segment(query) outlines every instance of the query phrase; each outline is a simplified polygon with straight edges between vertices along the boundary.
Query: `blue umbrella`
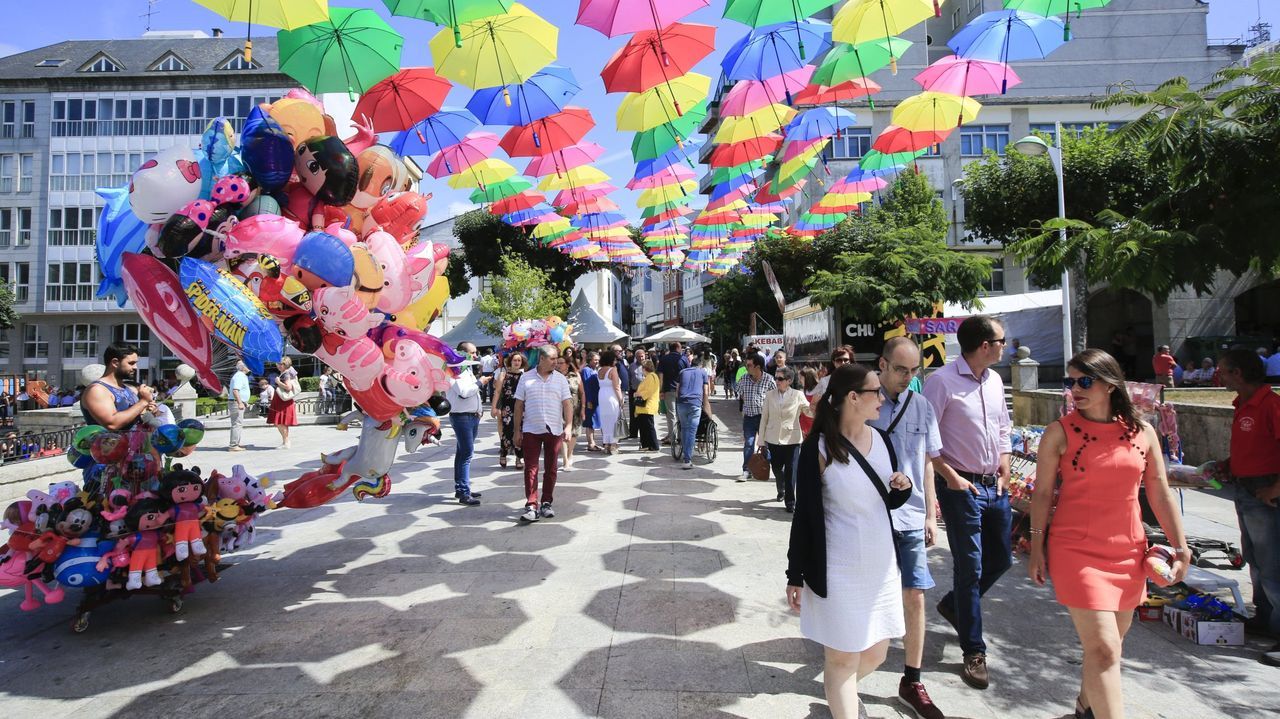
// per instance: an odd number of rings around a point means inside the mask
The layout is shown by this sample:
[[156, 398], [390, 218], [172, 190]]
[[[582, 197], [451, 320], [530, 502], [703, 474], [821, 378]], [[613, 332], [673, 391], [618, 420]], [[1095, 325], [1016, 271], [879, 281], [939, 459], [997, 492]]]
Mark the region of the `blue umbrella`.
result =
[[501, 219], [506, 224], [515, 226], [554, 211], [554, 208], [545, 203], [540, 203], [528, 209], [502, 215]]
[[466, 107], [484, 124], [509, 126], [525, 125], [560, 111], [565, 105], [580, 89], [570, 69], [562, 66], [548, 65], [524, 83], [501, 86], [476, 90]]
[[805, 67], [809, 58], [816, 57], [831, 47], [831, 28], [829, 24], [816, 21], [807, 21], [796, 23], [783, 23], [756, 28], [733, 45], [722, 60], [722, 66], [726, 78], [733, 80], [762, 80]]
[[468, 111], [457, 108], [443, 108], [438, 112], [418, 122], [410, 129], [397, 133], [389, 145], [395, 152], [403, 156], [427, 156], [432, 155], [444, 148], [462, 142], [467, 134], [480, 124]]
[[741, 175], [715, 186], [711, 191], [709, 198], [710, 201], [714, 201], [736, 192], [740, 192], [740, 188], [755, 181], [755, 178], [749, 175]]
[[620, 213], [612, 212], [602, 212], [600, 213], [589, 213], [575, 216], [571, 220], [571, 224], [575, 227], [581, 229], [602, 229], [619, 222], [625, 221], [625, 216]]
[[837, 134], [843, 129], [852, 127], [856, 120], [855, 114], [842, 108], [822, 107], [816, 107], [805, 111], [796, 116], [785, 130], [785, 137], [787, 142], [812, 140], [819, 137], [829, 137]]
[[645, 178], [683, 162], [695, 167], [695, 162], [692, 158], [696, 158], [701, 142], [697, 140], [686, 140], [683, 149], [677, 145], [658, 157], [637, 163], [633, 178], [638, 179]]
[[[1042, 59], [1064, 43], [1064, 25], [1059, 19], [1013, 10], [986, 12], [970, 22], [950, 39], [947, 44], [959, 57], [1007, 63], [1011, 61]], [[1007, 89], [1005, 81], [1002, 85], [1002, 93]]]

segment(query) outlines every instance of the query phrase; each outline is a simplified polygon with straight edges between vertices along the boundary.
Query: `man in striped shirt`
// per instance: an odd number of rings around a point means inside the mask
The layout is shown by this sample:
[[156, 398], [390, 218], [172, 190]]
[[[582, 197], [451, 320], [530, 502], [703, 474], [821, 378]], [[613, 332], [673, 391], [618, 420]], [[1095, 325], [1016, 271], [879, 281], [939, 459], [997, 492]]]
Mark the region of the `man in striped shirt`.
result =
[[765, 360], [761, 355], [750, 351], [747, 355], [747, 374], [738, 382], [736, 390], [742, 403], [744, 445], [742, 473], [738, 481], [746, 481], [751, 478], [746, 465], [753, 452], [759, 430], [764, 400], [768, 392], [776, 388], [776, 383], [773, 377], [764, 372]]

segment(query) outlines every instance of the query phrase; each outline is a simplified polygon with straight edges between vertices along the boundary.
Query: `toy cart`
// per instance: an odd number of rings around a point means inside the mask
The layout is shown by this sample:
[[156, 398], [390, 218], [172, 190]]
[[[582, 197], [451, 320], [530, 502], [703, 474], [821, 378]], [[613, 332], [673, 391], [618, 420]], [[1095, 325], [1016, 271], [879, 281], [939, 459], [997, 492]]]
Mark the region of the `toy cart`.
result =
[[[104, 585], [86, 587], [82, 598], [77, 607], [71, 626], [73, 632], [82, 633], [88, 630], [91, 611], [119, 600], [126, 600], [136, 596], [156, 596], [166, 603], [170, 613], [178, 613], [182, 609], [185, 595], [193, 590], [194, 585], [202, 581], [216, 581], [217, 575], [206, 576], [202, 564], [193, 564], [190, 568], [190, 583], [184, 583], [183, 572], [170, 572], [159, 586], [128, 590], [122, 587], [109, 589]], [[215, 572], [220, 573], [234, 564], [218, 563]]]

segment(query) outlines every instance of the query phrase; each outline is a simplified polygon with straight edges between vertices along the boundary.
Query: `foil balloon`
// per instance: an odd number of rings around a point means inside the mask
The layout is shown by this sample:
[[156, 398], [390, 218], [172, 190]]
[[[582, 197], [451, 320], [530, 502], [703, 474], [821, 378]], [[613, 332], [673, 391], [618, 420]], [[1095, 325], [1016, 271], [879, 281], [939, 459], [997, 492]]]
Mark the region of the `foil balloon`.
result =
[[128, 296], [147, 325], [175, 355], [195, 369], [200, 380], [207, 388], [220, 392], [223, 386], [212, 368], [212, 348], [209, 335], [196, 312], [188, 301], [182, 285], [175, 273], [154, 257], [133, 253], [125, 253], [122, 259], [122, 278]]
[[316, 290], [325, 287], [344, 287], [350, 284], [354, 271], [354, 260], [350, 250], [338, 237], [322, 232], [313, 231], [304, 235], [298, 244], [291, 261], [291, 274], [310, 290]]
[[391, 324], [385, 324], [373, 330], [368, 335], [370, 339], [379, 345], [385, 347], [388, 343], [398, 339], [404, 339], [417, 343], [429, 354], [436, 355], [441, 358], [449, 365], [458, 365], [467, 359], [447, 344], [435, 337], [422, 331]]
[[113, 298], [121, 308], [125, 305], [128, 298], [121, 276], [121, 261], [124, 253], [140, 253], [146, 246], [146, 235], [148, 226], [135, 215], [129, 204], [129, 186], [116, 188], [99, 188], [96, 193], [106, 201], [98, 223], [95, 246], [102, 279], [97, 290], [98, 298]]
[[366, 233], [379, 229], [392, 235], [404, 246], [410, 246], [416, 238], [418, 226], [427, 213], [430, 194], [425, 196], [414, 192], [399, 192], [382, 197], [370, 209], [363, 227]]
[[245, 167], [234, 152], [235, 136], [233, 125], [224, 116], [211, 120], [201, 138], [200, 151], [202, 155], [200, 162], [203, 170], [202, 175], [202, 196], [209, 197], [215, 178], [242, 172]]
[[246, 254], [267, 254], [287, 262], [292, 259], [305, 233], [297, 223], [276, 214], [257, 214], [242, 220], [233, 228], [227, 234], [223, 251], [226, 258], [234, 259]]
[[[386, 361], [380, 346], [368, 337], [360, 337], [334, 346], [324, 341], [319, 342], [312, 352], [316, 357], [342, 375], [348, 388], [358, 391], [367, 390], [380, 380]], [[294, 336], [300, 328], [290, 327], [291, 338], [295, 346], [302, 348]]]
[[282, 189], [292, 176], [294, 160], [294, 144], [279, 124], [259, 107], [254, 107], [246, 119], [241, 136], [241, 156], [244, 164], [260, 187], [266, 192], [272, 193]]
[[283, 354], [283, 339], [273, 317], [260, 300], [229, 272], [202, 261], [186, 256], [180, 264], [180, 277], [186, 296], [195, 310], [202, 318], [204, 324], [217, 338], [240, 352], [246, 364], [256, 374], [264, 374], [266, 362], [278, 362]]
[[400, 312], [396, 313], [393, 320], [395, 324], [418, 330], [425, 330], [438, 315], [449, 297], [449, 284], [446, 278], [441, 276], [436, 278], [431, 287], [424, 295]]
[[189, 148], [178, 144], [158, 153], [154, 158], [145, 162], [134, 172], [129, 187], [129, 202], [136, 216], [146, 224], [163, 224], [170, 216], [189, 203], [199, 198], [203, 187], [202, 171]]

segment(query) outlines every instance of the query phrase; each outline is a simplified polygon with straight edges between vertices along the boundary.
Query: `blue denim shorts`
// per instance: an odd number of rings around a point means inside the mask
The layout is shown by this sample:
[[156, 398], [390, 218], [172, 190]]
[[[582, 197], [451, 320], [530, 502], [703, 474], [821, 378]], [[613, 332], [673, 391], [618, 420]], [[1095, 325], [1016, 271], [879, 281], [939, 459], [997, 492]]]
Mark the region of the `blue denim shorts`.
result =
[[893, 531], [895, 547], [901, 574], [902, 588], [928, 590], [934, 587], [935, 583], [930, 573], [927, 560], [924, 529]]

